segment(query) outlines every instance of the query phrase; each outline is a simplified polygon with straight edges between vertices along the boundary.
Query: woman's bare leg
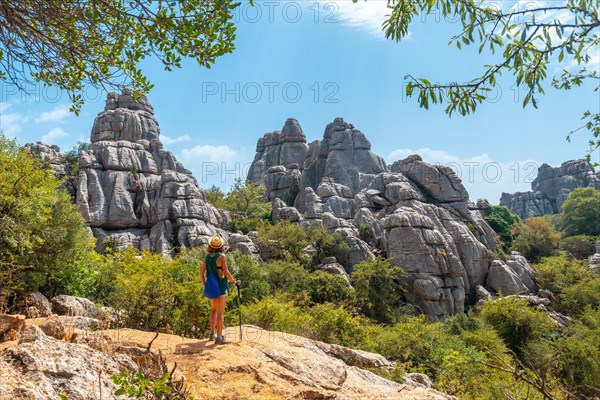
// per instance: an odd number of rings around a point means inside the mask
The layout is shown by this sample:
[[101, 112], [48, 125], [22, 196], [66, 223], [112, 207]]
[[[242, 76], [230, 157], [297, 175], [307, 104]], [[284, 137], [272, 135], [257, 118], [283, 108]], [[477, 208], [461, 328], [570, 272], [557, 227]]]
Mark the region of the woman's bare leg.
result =
[[210, 302], [211, 302], [210, 321], [210, 331], [215, 331], [217, 323], [217, 312], [218, 304], [217, 306], [218, 299], [211, 299]]
[[222, 336], [223, 327], [224, 321], [224, 313], [226, 302], [226, 297], [224, 294], [214, 301], [216, 301], [217, 308], [216, 315], [216, 325], [217, 335], [218, 337]]

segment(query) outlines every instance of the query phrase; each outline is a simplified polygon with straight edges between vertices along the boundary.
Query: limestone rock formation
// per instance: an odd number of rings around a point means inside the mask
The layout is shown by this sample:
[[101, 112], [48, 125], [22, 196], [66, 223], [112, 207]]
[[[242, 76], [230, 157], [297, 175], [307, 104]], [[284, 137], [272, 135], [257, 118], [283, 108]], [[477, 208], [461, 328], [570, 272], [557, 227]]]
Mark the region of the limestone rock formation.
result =
[[585, 159], [565, 161], [560, 167], [554, 168], [545, 163], [538, 168], [538, 174], [531, 184], [532, 192], [518, 192], [513, 194], [502, 193], [500, 204], [506, 206], [521, 218], [534, 217], [549, 214], [559, 213], [563, 204], [570, 192], [577, 188], [584, 187], [591, 187], [600, 190], [600, 173], [596, 172], [591, 164]]
[[20, 300], [15, 309], [16, 312], [25, 315], [28, 319], [32, 318], [45, 317], [52, 315], [52, 305], [48, 299], [44, 295], [39, 292], [31, 292], [25, 294]]
[[92, 398], [100, 398], [100, 393], [107, 397], [117, 389], [110, 377], [118, 373], [124, 368], [134, 370], [138, 367], [129, 357], [122, 355], [108, 355], [83, 344], [69, 343], [46, 335], [41, 328], [31, 325], [24, 331], [18, 343], [4, 350], [0, 362], [0, 400], [19, 399], [57, 399], [59, 394], [65, 394], [71, 400], [86, 400]]
[[39, 141], [35, 143], [28, 143], [23, 147], [41, 159], [42, 162], [47, 164], [54, 172], [55, 176], [62, 181], [60, 187], [68, 193], [75, 199], [76, 193], [76, 177], [72, 176], [71, 167], [60, 150], [59, 146], [55, 145], [47, 145]]
[[98, 312], [95, 304], [86, 298], [63, 295], [58, 295], [50, 300], [52, 304], [52, 308], [55, 314], [74, 317], [74, 316], [78, 316], [92, 318], [98, 318]]
[[[109, 94], [104, 111], [96, 117], [91, 133], [91, 146], [81, 154], [77, 191], [77, 202], [79, 210], [97, 238], [100, 250], [107, 242], [119, 249], [132, 245], [138, 249], [167, 254], [176, 246], [187, 247], [206, 244], [212, 235], [219, 233], [227, 239], [229, 234], [221, 228], [227, 227], [228, 215], [209, 204], [191, 173], [168, 151], [164, 150], [160, 140], [160, 131], [151, 106], [145, 98], [133, 99], [130, 91], [124, 90], [122, 95]], [[237, 246], [250, 248], [252, 242], [246, 238], [236, 238]]]
[[[285, 219], [305, 225], [322, 224], [332, 233], [339, 233], [349, 245], [350, 251], [346, 258], [337, 260], [350, 275], [354, 265], [377, 254], [386, 255], [407, 272], [408, 297], [427, 314], [435, 316], [463, 311], [466, 304], [474, 304], [477, 299], [476, 287], [485, 285], [491, 261], [489, 256], [497, 241], [495, 233], [484, 220], [479, 206], [469, 202], [468, 194], [461, 181], [449, 168], [428, 164], [415, 154], [388, 167], [382, 158], [371, 152], [371, 144], [362, 132], [338, 117], [325, 128], [323, 140], [310, 143], [307, 147], [296, 144], [298, 153], [304, 148], [304, 162], [298, 165], [299, 156], [291, 160], [273, 156], [283, 144], [265, 146], [273, 134], [268, 134], [259, 141], [255, 160], [250, 169], [249, 179], [265, 185], [268, 195], [273, 201], [273, 214], [276, 219]], [[293, 126], [296, 132], [302, 132], [296, 120], [288, 120], [285, 126]], [[335, 273], [341, 272], [337, 266], [326, 267], [326, 263], [319, 268]], [[305, 138], [304, 134], [295, 136], [298, 140]], [[294, 185], [289, 185], [292, 174]]]

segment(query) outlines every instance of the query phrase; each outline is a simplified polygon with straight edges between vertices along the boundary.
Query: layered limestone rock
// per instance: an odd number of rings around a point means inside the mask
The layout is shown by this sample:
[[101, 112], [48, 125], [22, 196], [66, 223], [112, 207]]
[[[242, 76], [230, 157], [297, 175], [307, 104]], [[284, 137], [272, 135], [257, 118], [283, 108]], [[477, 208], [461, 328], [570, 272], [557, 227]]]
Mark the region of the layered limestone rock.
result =
[[560, 213], [562, 205], [568, 196], [574, 189], [582, 187], [591, 187], [600, 190], [600, 173], [596, 172], [591, 164], [585, 159], [565, 161], [560, 167], [553, 168], [546, 163], [539, 167], [537, 176], [531, 184], [532, 192], [518, 192], [514, 194], [502, 193], [500, 204], [506, 206], [522, 218], [534, 217], [549, 214]]
[[62, 181], [60, 187], [72, 196], [74, 200], [76, 193], [76, 177], [72, 175], [71, 167], [60, 150], [59, 146], [55, 145], [48, 145], [41, 142], [37, 142], [35, 143], [29, 143], [24, 146], [30, 153], [35, 155], [40, 158], [41, 161], [49, 166], [53, 170], [56, 177]]
[[[273, 214], [276, 219], [285, 219], [305, 225], [316, 223], [326, 226], [330, 232], [341, 234], [351, 249], [346, 259], [337, 260], [350, 275], [354, 265], [377, 254], [386, 255], [407, 272], [408, 297], [427, 314], [437, 316], [463, 311], [466, 305], [475, 303], [477, 299], [477, 287], [485, 287], [490, 263], [490, 250], [495, 248], [497, 241], [495, 233], [484, 220], [479, 206], [469, 202], [468, 194], [461, 181], [450, 168], [431, 165], [414, 155], [387, 167], [382, 158], [371, 152], [371, 145], [366, 136], [352, 125], [338, 118], [326, 127], [322, 141], [311, 142], [304, 154], [305, 160], [301, 167], [294, 169], [296, 183], [301, 175], [300, 189], [279, 191], [286, 185], [278, 184], [289, 177], [289, 168], [284, 165], [269, 164], [268, 160], [276, 161], [275, 157], [266, 157], [263, 143], [266, 139], [261, 139], [249, 179], [265, 185], [273, 204]], [[341, 273], [338, 268], [326, 268], [320, 267], [333, 273]], [[279, 171], [279, 180], [273, 179], [274, 171]], [[297, 120], [285, 124], [298, 126]], [[287, 197], [284, 202], [278, 198], [280, 194]]]
[[[119, 250], [131, 245], [139, 249], [168, 254], [175, 247], [189, 247], [206, 244], [212, 235], [219, 233], [227, 239], [229, 235], [223, 229], [227, 224], [227, 214], [209, 205], [191, 173], [175, 157], [171, 152], [164, 150], [160, 140], [159, 125], [146, 98], [134, 99], [129, 90], [120, 95], [109, 93], [104, 111], [96, 117], [91, 133], [91, 146], [81, 154], [77, 190], [77, 206], [97, 239], [100, 250], [107, 242]], [[236, 238], [237, 242], [241, 248], [251, 248], [251, 240]], [[246, 247], [239, 243], [249, 243]]]

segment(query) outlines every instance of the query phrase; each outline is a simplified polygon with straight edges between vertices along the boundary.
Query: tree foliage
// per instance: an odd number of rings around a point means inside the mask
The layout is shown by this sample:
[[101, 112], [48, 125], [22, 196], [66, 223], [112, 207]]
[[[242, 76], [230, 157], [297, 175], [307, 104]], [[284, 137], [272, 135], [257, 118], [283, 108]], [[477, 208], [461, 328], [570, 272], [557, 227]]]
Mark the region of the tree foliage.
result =
[[543, 217], [532, 217], [526, 219], [525, 223], [516, 225], [513, 230], [515, 237], [513, 244], [512, 249], [521, 253], [529, 260], [533, 262], [538, 262], [541, 258], [553, 255], [557, 248], [560, 239], [559, 235]]
[[157, 57], [167, 71], [181, 67], [184, 57], [194, 60], [201, 66], [210, 67], [219, 56], [230, 52], [234, 49], [235, 27], [233, 23], [233, 11], [239, 4], [232, 0], [144, 1], [96, 0], [74, 1], [50, 0], [9, 0], [0, 2], [0, 80], [7, 80], [23, 90], [28, 83], [38, 82], [57, 87], [68, 92], [76, 111], [84, 100], [81, 92], [88, 86], [103, 89], [131, 87], [138, 93], [147, 93], [153, 86], [144, 75], [139, 66], [148, 57]]
[[58, 190], [59, 182], [51, 170], [45, 168], [39, 159], [17, 145], [16, 141], [8, 139], [0, 133], [0, 309], [6, 306], [9, 298], [24, 290], [37, 290], [43, 287], [49, 295], [65, 290], [69, 283], [66, 277], [76, 276], [83, 260], [91, 251], [92, 237], [83, 229], [84, 221], [71, 202], [68, 193]]
[[577, 188], [570, 193], [562, 207], [561, 220], [560, 224], [563, 231], [566, 236], [581, 235], [600, 235], [600, 191], [592, 188]]
[[213, 185], [210, 189], [204, 191], [206, 198], [214, 206], [229, 211], [231, 218], [229, 229], [234, 232], [239, 231], [246, 233], [257, 229], [260, 225], [270, 222], [272, 206], [270, 202], [263, 196], [264, 190], [264, 186], [255, 184], [249, 181], [245, 182], [238, 177], [235, 182], [230, 191], [226, 194], [221, 191], [221, 189]]
[[[450, 115], [456, 112], [462, 115], [473, 113], [498, 84], [499, 77], [504, 73], [511, 73], [516, 85], [525, 88], [526, 93], [522, 100], [523, 107], [530, 105], [537, 108], [539, 96], [544, 93], [550, 65], [555, 62], [564, 65], [564, 69], [551, 79], [551, 86], [557, 89], [568, 90], [587, 81], [591, 82], [596, 93], [600, 88], [600, 76], [594, 64], [600, 42], [598, 30], [600, 26], [598, 0], [568, 0], [551, 3], [527, 3], [524, 7], [522, 2], [491, 2], [483, 0], [389, 0], [388, 5], [390, 12], [383, 26], [387, 38], [398, 41], [409, 35], [409, 27], [417, 16], [434, 14], [450, 20], [458, 21], [459, 30], [448, 42], [460, 49], [464, 46], [476, 46], [480, 54], [485, 53], [492, 59], [497, 52], [501, 54], [499, 61], [485, 65], [481, 74], [465, 82], [439, 84], [408, 74], [407, 96], [417, 96], [420, 106], [427, 109], [432, 104], [446, 104], [446, 113]], [[584, 125], [580, 128], [587, 128], [595, 139], [590, 143], [597, 147], [600, 143], [600, 113], [594, 109], [583, 113]], [[576, 69], [568, 69], [568, 63], [576, 63]]]
[[520, 222], [520, 218], [509, 210], [506, 206], [500, 206], [490, 205], [488, 208], [484, 218], [487, 223], [491, 226], [501, 239], [503, 246], [505, 250], [511, 247], [514, 238], [513, 233], [513, 227]]
[[379, 257], [373, 260], [368, 260], [354, 266], [354, 270], [351, 275], [351, 282], [356, 291], [356, 296], [363, 313], [368, 317], [372, 318], [378, 321], [387, 323], [395, 321], [399, 314], [399, 309], [403, 302], [403, 296], [405, 291], [403, 279], [407, 276], [403, 269], [390, 263], [390, 260]]

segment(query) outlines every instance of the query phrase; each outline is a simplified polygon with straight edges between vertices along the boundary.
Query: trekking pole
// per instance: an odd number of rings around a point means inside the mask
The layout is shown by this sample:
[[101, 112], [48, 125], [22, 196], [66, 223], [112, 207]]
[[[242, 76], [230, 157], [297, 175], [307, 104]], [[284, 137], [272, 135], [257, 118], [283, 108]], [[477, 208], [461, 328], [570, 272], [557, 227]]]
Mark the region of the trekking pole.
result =
[[239, 324], [240, 336], [240, 340], [241, 342], [243, 338], [242, 333], [242, 319], [240, 303], [241, 299], [240, 285], [237, 285], [237, 300], [239, 319]]

